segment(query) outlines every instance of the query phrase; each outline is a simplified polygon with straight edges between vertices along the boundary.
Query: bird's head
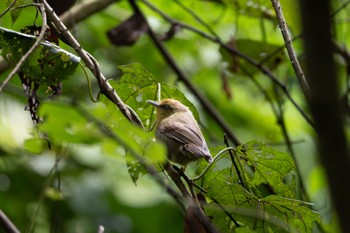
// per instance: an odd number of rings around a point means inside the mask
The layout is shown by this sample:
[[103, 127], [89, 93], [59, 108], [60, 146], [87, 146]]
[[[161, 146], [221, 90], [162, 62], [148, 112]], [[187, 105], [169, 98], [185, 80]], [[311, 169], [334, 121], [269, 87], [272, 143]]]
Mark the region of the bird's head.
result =
[[153, 105], [157, 108], [157, 116], [159, 120], [161, 120], [171, 115], [176, 113], [185, 112], [189, 111], [189, 109], [179, 101], [172, 99], [165, 99], [158, 102], [150, 100], [147, 100], [147, 102]]

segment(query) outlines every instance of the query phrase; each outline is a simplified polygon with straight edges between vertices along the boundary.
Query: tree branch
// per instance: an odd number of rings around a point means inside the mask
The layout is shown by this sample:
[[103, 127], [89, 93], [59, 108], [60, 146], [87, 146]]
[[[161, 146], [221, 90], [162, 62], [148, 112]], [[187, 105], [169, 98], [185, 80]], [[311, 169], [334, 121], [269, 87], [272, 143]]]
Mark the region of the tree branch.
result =
[[285, 44], [290, 60], [294, 70], [297, 77], [302, 90], [306, 98], [308, 98], [309, 92], [309, 87], [302, 69], [299, 62], [292, 43], [292, 38], [290, 37], [288, 28], [283, 13], [281, 5], [279, 1], [280, 0], [272, 0], [273, 7], [274, 7], [277, 18], [279, 25]]
[[8, 233], [20, 233], [20, 232], [16, 227], [6, 215], [0, 208], [0, 225], [5, 232]]

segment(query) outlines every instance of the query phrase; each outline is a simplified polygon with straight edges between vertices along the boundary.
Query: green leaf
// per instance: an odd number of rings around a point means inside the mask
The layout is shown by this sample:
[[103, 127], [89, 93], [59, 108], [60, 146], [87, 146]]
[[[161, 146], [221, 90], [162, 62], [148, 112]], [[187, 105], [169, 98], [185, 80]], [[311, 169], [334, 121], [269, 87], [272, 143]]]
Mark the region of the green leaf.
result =
[[[312, 232], [313, 223], [319, 220], [319, 215], [311, 210], [307, 203], [290, 198], [295, 197], [294, 162], [288, 154], [276, 150], [264, 143], [253, 141], [236, 148], [234, 155], [235, 160], [239, 170], [237, 171], [232, 162], [232, 158], [226, 153], [217, 161], [213, 165], [209, 171], [201, 181], [201, 185], [207, 192], [207, 196], [211, 201], [204, 206], [206, 212], [221, 232], [230, 232], [237, 230], [244, 232], [281, 232], [285, 231], [296, 232]], [[269, 195], [263, 199], [260, 188], [267, 184], [277, 195]], [[244, 188], [238, 176], [238, 171], [244, 179]], [[218, 147], [215, 151], [221, 150]]]
[[126, 161], [128, 172], [131, 178], [135, 185], [136, 185], [139, 178], [148, 173], [145, 167], [136, 159], [129, 153], [127, 153], [126, 156]]
[[43, 139], [36, 137], [34, 138], [32, 138], [25, 140], [24, 144], [24, 148], [30, 153], [35, 154], [39, 154], [43, 152], [45, 143], [47, 144], [47, 142]]
[[319, 214], [311, 210], [308, 206], [312, 205], [312, 204], [297, 200], [293, 199], [289, 199], [275, 195], [271, 195], [261, 200], [261, 201], [266, 203], [266, 207], [265, 211], [276, 216], [280, 219], [284, 219], [284, 220], [289, 227], [287, 227], [295, 230], [291, 232], [313, 232], [313, 226], [315, 222], [320, 222], [320, 218]]
[[[12, 25], [13, 24], [16, 22], [20, 15], [22, 10], [22, 8], [19, 8], [15, 10], [10, 10], [11, 17], [12, 21]], [[29, 0], [17, 0], [13, 6], [13, 8], [23, 5], [30, 4], [33, 2]], [[14, 1], [9, 0], [7, 0], [7, 5], [9, 5]]]
[[[127, 168], [130, 176], [135, 184], [139, 178], [143, 175], [147, 173], [144, 163], [151, 166], [161, 164], [166, 161], [166, 149], [164, 145], [154, 141], [154, 134], [146, 132], [140, 128], [132, 124], [124, 118], [112, 128], [113, 132], [120, 138], [123, 140], [122, 146], [126, 147], [126, 158]], [[143, 161], [139, 161], [139, 158], [134, 156], [128, 149], [130, 148], [136, 153], [140, 156]]]
[[251, 186], [258, 188], [262, 185], [267, 185], [273, 193], [290, 198], [295, 198], [296, 194], [295, 185], [295, 165], [293, 159], [287, 153], [281, 152], [261, 142], [253, 141], [236, 148], [241, 160], [242, 167], [250, 171], [245, 173], [245, 176]]
[[[80, 61], [80, 57], [74, 55], [47, 41], [43, 41], [33, 52], [23, 64], [20, 70], [25, 76], [38, 83], [49, 86], [55, 84], [64, 80], [74, 73]], [[1, 55], [12, 65], [16, 65], [22, 57], [33, 45], [37, 39], [36, 37], [14, 31], [0, 27], [0, 47], [2, 51]]]
[[64, 195], [61, 190], [51, 187], [47, 187], [45, 190], [45, 196], [50, 199], [55, 201], [59, 201], [64, 199]]

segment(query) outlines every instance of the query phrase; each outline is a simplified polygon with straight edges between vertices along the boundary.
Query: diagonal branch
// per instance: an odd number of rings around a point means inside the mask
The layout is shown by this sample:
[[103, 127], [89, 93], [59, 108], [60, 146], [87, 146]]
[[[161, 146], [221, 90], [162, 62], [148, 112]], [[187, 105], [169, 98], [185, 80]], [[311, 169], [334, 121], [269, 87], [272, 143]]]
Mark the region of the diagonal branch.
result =
[[283, 37], [288, 54], [294, 70], [297, 77], [302, 90], [306, 98], [308, 98], [309, 92], [309, 87], [307, 82], [303, 71], [299, 62], [296, 54], [292, 44], [292, 39], [290, 35], [289, 36], [289, 32], [286, 21], [284, 17], [281, 5], [279, 1], [280, 0], [272, 0], [272, 3], [275, 10], [280, 29], [281, 32]]
[[20, 233], [20, 232], [16, 227], [6, 215], [0, 208], [0, 225], [3, 230], [8, 233]]

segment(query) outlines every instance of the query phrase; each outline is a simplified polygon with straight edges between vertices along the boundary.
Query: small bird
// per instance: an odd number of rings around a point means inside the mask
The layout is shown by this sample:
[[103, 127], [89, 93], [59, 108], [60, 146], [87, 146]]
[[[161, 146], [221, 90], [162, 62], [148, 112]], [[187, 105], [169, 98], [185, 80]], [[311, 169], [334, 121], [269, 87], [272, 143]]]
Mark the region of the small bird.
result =
[[188, 163], [204, 157], [209, 163], [212, 162], [212, 157], [206, 143], [198, 124], [189, 108], [184, 105], [179, 101], [172, 99], [165, 99], [159, 102], [148, 100], [146, 101], [157, 108], [156, 138], [167, 145], [169, 161], [170, 160], [186, 167]]

